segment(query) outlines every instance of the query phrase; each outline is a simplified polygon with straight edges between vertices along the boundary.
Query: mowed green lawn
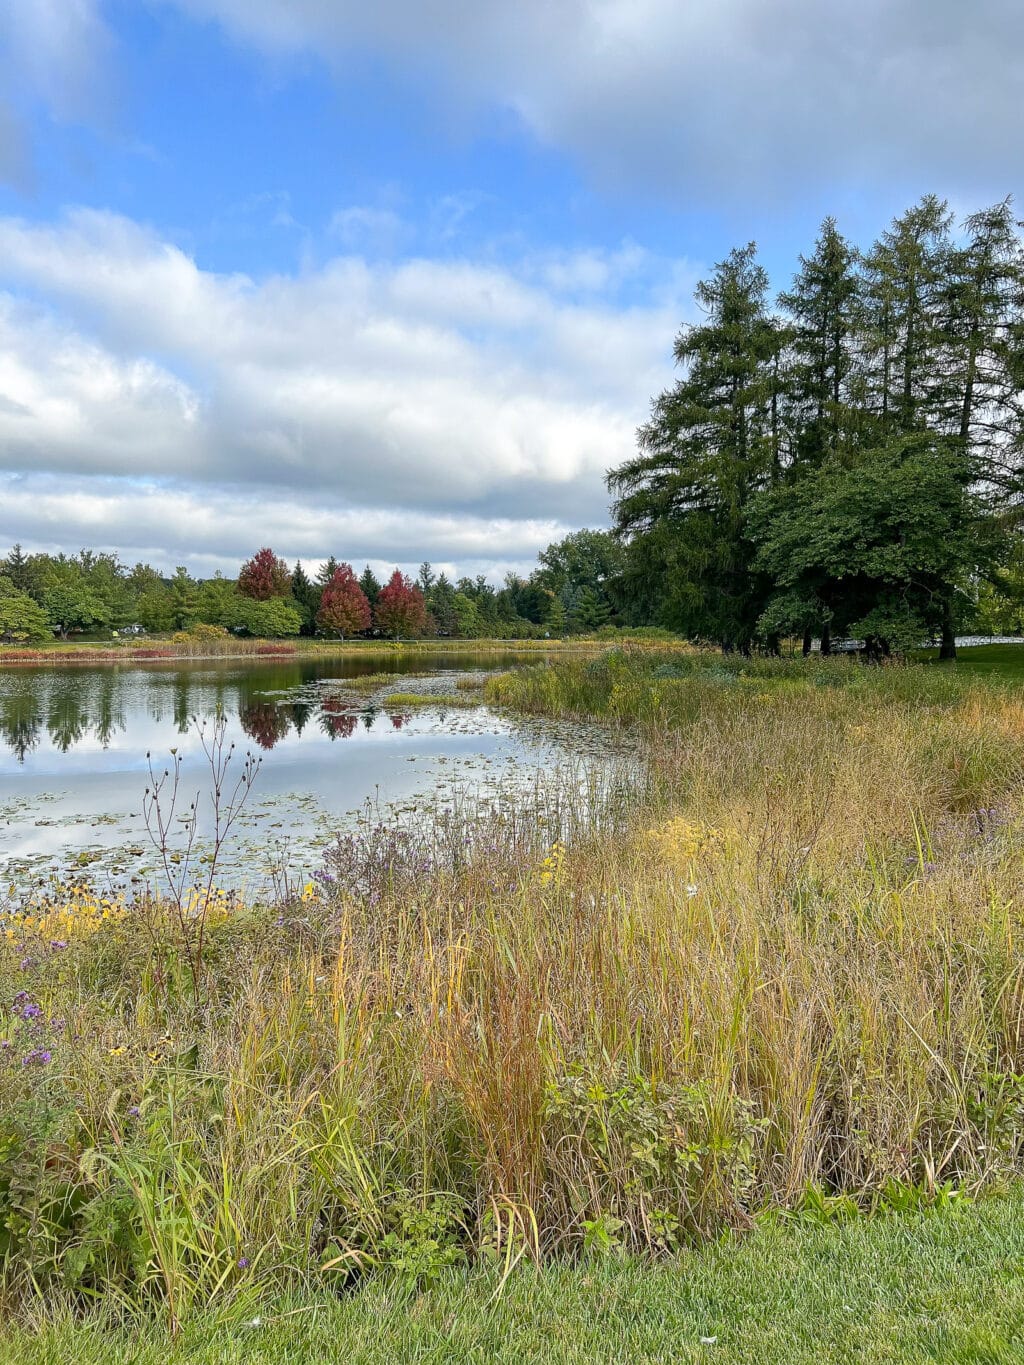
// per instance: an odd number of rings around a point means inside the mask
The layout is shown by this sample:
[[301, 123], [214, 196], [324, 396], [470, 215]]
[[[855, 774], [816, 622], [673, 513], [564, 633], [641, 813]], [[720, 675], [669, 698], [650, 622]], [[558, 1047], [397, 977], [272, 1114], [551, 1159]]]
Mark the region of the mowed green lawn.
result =
[[[976, 646], [959, 649], [955, 669], [964, 672], [968, 671], [995, 677], [1003, 676], [1024, 681], [1024, 641], [1020, 644], [1000, 644]], [[937, 662], [937, 648], [923, 653], [922, 657], [931, 662]]]
[[493, 1269], [457, 1274], [419, 1295], [379, 1281], [345, 1297], [243, 1305], [186, 1326], [173, 1347], [161, 1328], [111, 1330], [64, 1320], [33, 1333], [9, 1328], [0, 1336], [2, 1365], [174, 1365], [179, 1362], [299, 1365], [339, 1361], [351, 1365], [401, 1365], [405, 1362], [540, 1362], [573, 1365], [595, 1362], [844, 1362], [1018, 1362], [1024, 1360], [1024, 1195], [1020, 1191], [928, 1214], [888, 1214], [836, 1226], [767, 1227], [665, 1264], [605, 1259], [580, 1265], [516, 1270], [502, 1290]]

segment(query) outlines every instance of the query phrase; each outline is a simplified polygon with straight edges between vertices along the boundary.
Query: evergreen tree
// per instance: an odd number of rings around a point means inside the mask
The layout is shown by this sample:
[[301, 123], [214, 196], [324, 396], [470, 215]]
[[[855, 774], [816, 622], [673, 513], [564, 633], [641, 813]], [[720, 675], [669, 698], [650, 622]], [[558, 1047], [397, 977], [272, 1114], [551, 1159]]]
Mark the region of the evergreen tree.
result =
[[951, 260], [950, 226], [953, 218], [946, 204], [931, 194], [896, 219], [864, 259], [863, 343], [866, 360], [864, 402], [880, 421], [882, 437], [923, 430], [941, 402], [944, 309], [942, 292]]
[[966, 218], [966, 242], [952, 253], [943, 299], [946, 316], [944, 372], [946, 411], [942, 426], [973, 451], [980, 477], [1003, 497], [1017, 498], [1022, 490], [1020, 462], [1024, 420], [1024, 253], [1009, 199]]
[[331, 554], [316, 575], [316, 583], [321, 588], [325, 587], [333, 578], [336, 571], [339, 566], [337, 559]]
[[455, 589], [443, 571], [434, 582], [427, 600], [428, 607], [440, 635], [452, 635], [457, 630], [453, 607]]
[[24, 554], [20, 543], [15, 543], [6, 559], [0, 563], [0, 573], [9, 580], [12, 586], [20, 592], [28, 592], [30, 585], [29, 557]]
[[697, 290], [697, 299], [708, 315], [705, 323], [684, 328], [676, 341], [675, 356], [685, 373], [675, 386], [655, 400], [650, 421], [639, 431], [640, 454], [609, 475], [618, 530], [628, 541], [626, 579], [664, 582], [663, 619], [692, 636], [718, 641], [724, 649], [749, 649], [766, 594], [752, 570], [753, 547], [746, 524], [750, 500], [777, 477], [780, 453], [777, 376], [784, 332], [766, 310], [768, 279], [751, 244], [733, 252]]
[[373, 609], [381, 590], [381, 584], [367, 564], [362, 574], [359, 579], [359, 584]]
[[580, 592], [575, 612], [576, 623], [583, 632], [593, 632], [608, 623], [610, 612], [607, 601], [594, 589], [587, 584]]
[[549, 633], [555, 638], [560, 638], [567, 632], [567, 616], [565, 608], [560, 597], [553, 595], [545, 624]]
[[314, 622], [320, 605], [321, 591], [312, 583], [302, 567], [301, 561], [297, 561], [291, 577], [291, 595], [302, 617], [303, 624], [300, 632], [304, 635], [312, 635]]
[[794, 467], [818, 466], [827, 455], [836, 453], [843, 439], [848, 439], [853, 418], [848, 401], [848, 382], [854, 363], [852, 344], [860, 287], [856, 267], [856, 254], [839, 232], [833, 217], [824, 221], [812, 256], [800, 258], [800, 268], [789, 291], [782, 293], [779, 301], [793, 321], [788, 370], [789, 387], [788, 404]]
[[179, 630], [187, 630], [200, 619], [200, 603], [199, 586], [189, 574], [185, 566], [177, 566], [170, 584], [170, 607], [174, 627]]

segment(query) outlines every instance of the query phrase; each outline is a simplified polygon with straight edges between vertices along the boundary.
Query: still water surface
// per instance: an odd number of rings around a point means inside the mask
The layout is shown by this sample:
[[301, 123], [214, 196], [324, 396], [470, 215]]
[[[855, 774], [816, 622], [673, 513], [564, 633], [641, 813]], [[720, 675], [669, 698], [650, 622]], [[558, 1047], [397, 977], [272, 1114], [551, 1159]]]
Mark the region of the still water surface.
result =
[[[120, 880], [151, 876], [156, 860], [142, 817], [143, 793], [148, 783], [147, 751], [162, 770], [173, 746], [182, 758], [183, 788], [208, 808], [209, 777], [194, 719], [209, 723], [222, 711], [239, 756], [248, 749], [261, 758], [261, 769], [231, 845], [228, 868], [252, 885], [284, 865], [301, 876], [315, 869], [332, 835], [372, 809], [408, 818], [437, 804], [528, 786], [580, 756], [580, 732], [508, 717], [482, 704], [457, 708], [445, 702], [459, 678], [523, 661], [521, 657], [455, 655], [260, 662], [221, 661], [139, 667], [20, 668], [0, 670], [0, 875], [20, 880], [88, 869], [91, 875]], [[392, 672], [396, 678], [367, 696], [346, 688], [346, 680], [377, 672]], [[428, 692], [438, 699], [424, 708], [386, 705], [385, 696], [400, 691]], [[399, 677], [429, 671], [430, 677]]]

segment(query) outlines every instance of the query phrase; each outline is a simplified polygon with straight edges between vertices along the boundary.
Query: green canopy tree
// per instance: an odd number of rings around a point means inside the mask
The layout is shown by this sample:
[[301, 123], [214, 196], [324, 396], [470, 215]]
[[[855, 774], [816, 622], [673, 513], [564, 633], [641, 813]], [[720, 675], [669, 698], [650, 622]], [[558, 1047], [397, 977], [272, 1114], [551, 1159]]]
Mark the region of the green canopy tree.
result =
[[288, 598], [277, 596], [262, 600], [252, 598], [239, 594], [236, 601], [233, 619], [228, 623], [231, 628], [243, 631], [248, 635], [259, 638], [272, 638], [298, 636], [303, 620], [298, 609]]
[[980, 497], [972, 489], [970, 462], [959, 442], [926, 432], [896, 436], [884, 446], [830, 459], [799, 481], [783, 484], [763, 494], [751, 510], [751, 532], [758, 546], [754, 565], [777, 585], [765, 608], [762, 630], [799, 631], [808, 617], [828, 620], [846, 634], [867, 637], [869, 649], [903, 650], [941, 631], [947, 597], [997, 556], [997, 533]]
[[228, 626], [234, 618], [239, 594], [235, 582], [218, 573], [197, 585], [195, 597], [195, 615], [197, 620], [211, 625]]
[[3, 575], [0, 579], [0, 641], [7, 643], [39, 642], [52, 639], [53, 632], [46, 612], [25, 592], [18, 589], [10, 578]]
[[90, 584], [81, 564], [62, 555], [47, 560], [41, 571], [38, 600], [52, 627], [64, 640], [73, 632], [106, 625], [109, 620], [109, 607]]

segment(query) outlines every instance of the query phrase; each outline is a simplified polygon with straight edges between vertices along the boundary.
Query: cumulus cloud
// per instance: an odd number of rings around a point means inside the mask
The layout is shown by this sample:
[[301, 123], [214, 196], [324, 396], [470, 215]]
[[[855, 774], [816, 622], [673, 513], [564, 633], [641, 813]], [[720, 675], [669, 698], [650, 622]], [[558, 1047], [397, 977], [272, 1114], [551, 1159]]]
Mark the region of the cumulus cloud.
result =
[[1024, 66], [1024, 8], [1015, 0], [772, 0], [521, 0], [517, 5], [465, 4], [463, 0], [381, 0], [372, 6], [352, 0], [177, 0], [179, 6], [270, 52], [313, 52], [335, 63], [355, 62], [366, 49], [385, 53], [439, 91], [512, 109], [541, 141], [576, 153], [592, 173], [609, 183], [639, 185], [685, 202], [799, 187], [807, 177], [850, 186], [913, 178], [1004, 191], [1023, 169], [1016, 114]]
[[51, 551], [70, 550], [82, 545], [114, 548], [128, 564], [141, 559], [167, 569], [181, 562], [206, 575], [219, 571], [231, 576], [259, 544], [269, 543], [286, 556], [316, 567], [330, 551], [359, 565], [370, 562], [378, 573], [399, 566], [412, 573], [425, 558], [453, 575], [484, 573], [498, 579], [506, 570], [529, 571], [538, 548], [574, 529], [553, 519], [486, 518], [394, 508], [356, 509], [327, 498], [315, 500], [249, 484], [200, 486], [180, 480], [119, 479], [99, 476], [71, 477], [32, 473], [0, 475], [0, 547], [18, 540], [27, 547]]
[[[117, 543], [153, 518], [151, 541], [167, 555], [215, 553], [215, 540], [240, 551], [262, 532], [286, 554], [342, 552], [406, 563], [424, 555], [443, 562], [526, 561], [558, 530], [607, 518], [603, 473], [629, 454], [650, 398], [671, 376], [670, 344], [693, 283], [686, 266], [655, 272], [637, 248], [527, 259], [516, 269], [460, 260], [371, 263], [350, 255], [300, 275], [258, 279], [205, 271], [176, 246], [119, 215], [80, 209], [53, 226], [0, 218], [0, 471], [65, 477], [74, 493], [17, 499], [9, 485], [3, 512], [8, 541], [24, 516], [51, 542], [53, 526], [62, 523], [69, 542]], [[625, 271], [674, 281], [624, 308], [613, 297]], [[44, 507], [59, 506], [48, 537], [38, 523]], [[180, 491], [172, 497], [151, 491], [171, 479]]]

